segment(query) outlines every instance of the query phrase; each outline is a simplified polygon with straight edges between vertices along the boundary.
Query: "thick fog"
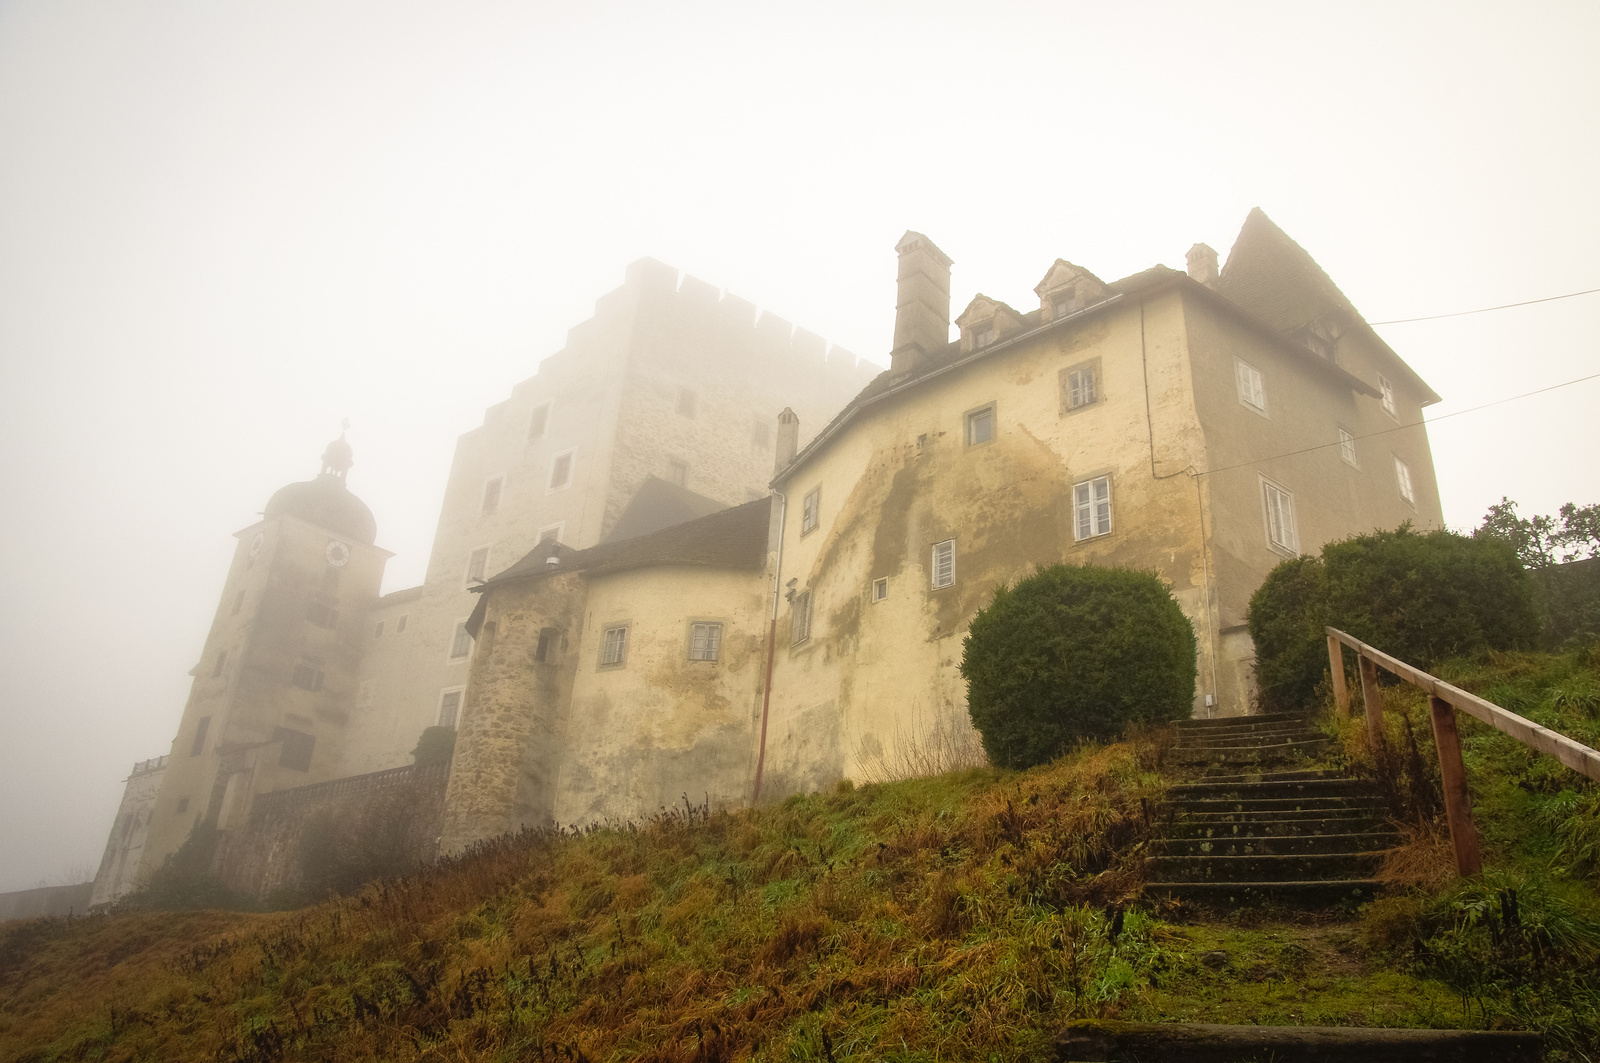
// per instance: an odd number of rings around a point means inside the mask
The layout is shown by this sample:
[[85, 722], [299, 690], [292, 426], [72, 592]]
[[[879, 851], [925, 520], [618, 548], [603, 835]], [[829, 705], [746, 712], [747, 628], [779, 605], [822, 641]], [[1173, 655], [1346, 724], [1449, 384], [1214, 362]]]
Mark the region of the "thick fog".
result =
[[[348, 483], [376, 514], [392, 590], [421, 581], [454, 439], [551, 353], [636, 257], [656, 256], [878, 361], [886, 361], [893, 318], [895, 241], [907, 227], [925, 232], [953, 257], [956, 311], [978, 290], [1019, 307], [1058, 255], [1114, 280], [1207, 242], [1225, 254], [1250, 207], [1260, 206], [1311, 253], [1372, 322], [1420, 317], [1600, 288], [1600, 75], [1595, 4], [1496, 4], [678, 3], [102, 3], [13, 0], [0, 6], [0, 516], [0, 891], [92, 876], [131, 764], [167, 752], [235, 541], [279, 485], [308, 478], [345, 417], [357, 460]], [[1599, 371], [1600, 294], [1379, 330], [1443, 397], [1430, 433], [1448, 521], [1465, 530], [1504, 494], [1536, 512], [1600, 500], [1592, 381], [1459, 416], [1447, 415]]]

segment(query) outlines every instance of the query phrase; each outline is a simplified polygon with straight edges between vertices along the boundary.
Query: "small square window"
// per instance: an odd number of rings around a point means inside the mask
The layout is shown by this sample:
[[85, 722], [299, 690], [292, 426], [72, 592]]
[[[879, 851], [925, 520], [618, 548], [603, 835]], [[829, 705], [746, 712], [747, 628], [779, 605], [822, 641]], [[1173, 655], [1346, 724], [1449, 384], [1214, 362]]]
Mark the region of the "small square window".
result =
[[994, 342], [996, 338], [996, 331], [992, 324], [988, 324], [977, 328], [974, 333], [974, 346], [978, 348], [986, 347]]
[[543, 527], [539, 531], [538, 536], [538, 542], [541, 543], [551, 541], [559, 543], [564, 529], [564, 522]]
[[227, 656], [227, 651], [220, 651], [217, 656], [212, 674], [213, 678], [222, 676], [226, 664]]
[[567, 487], [571, 482], [574, 452], [568, 451], [556, 456], [552, 459], [548, 484], [548, 490], [553, 491]]
[[1075, 541], [1080, 541], [1107, 534], [1112, 530], [1109, 477], [1102, 476], [1075, 484], [1073, 488], [1074, 522]]
[[811, 627], [811, 593], [809, 590], [795, 596], [791, 604], [791, 644], [797, 645], [809, 640]]
[[408, 614], [403, 614], [398, 617], [395, 626], [395, 634], [403, 633], [406, 630], [408, 621]]
[[294, 667], [291, 679], [293, 685], [302, 689], [313, 692], [318, 692], [322, 690], [324, 681], [324, 672], [313, 663], [303, 662]]
[[629, 625], [621, 624], [607, 627], [603, 630], [599, 664], [601, 668], [619, 668], [625, 666], [628, 646]]
[[333, 601], [320, 595], [313, 598], [308, 604], [306, 610], [306, 620], [319, 628], [334, 629], [338, 627], [339, 613]]
[[196, 724], [196, 728], [191, 748], [191, 757], [200, 756], [204, 752], [211, 717], [207, 716], [199, 719]]
[[189, 805], [189, 798], [186, 796], [179, 799], [176, 805], [175, 811], [179, 814], [187, 812]]
[[465, 622], [458, 622], [455, 626], [450, 653], [450, 660], [455, 661], [463, 660], [469, 656], [471, 651], [472, 639]]
[[1262, 375], [1258, 369], [1240, 359], [1236, 359], [1236, 372], [1239, 402], [1259, 412], [1265, 412], [1265, 404], [1264, 385]]
[[547, 428], [551, 404], [547, 402], [540, 405], [533, 410], [529, 424], [528, 439], [533, 440], [543, 436]]
[[1381, 405], [1385, 412], [1392, 416], [1397, 416], [1397, 408], [1392, 384], [1387, 377], [1380, 375], [1379, 380], [1381, 395]]
[[504, 479], [496, 478], [488, 481], [484, 487], [481, 510], [481, 516], [491, 516], [497, 512], [500, 502]]
[[540, 632], [537, 643], [535, 655], [536, 662], [542, 663], [547, 661], [559, 635], [555, 628], [543, 628]]
[[697, 396], [693, 390], [686, 388], [680, 388], [677, 404], [677, 413], [681, 416], [692, 418], [696, 417]]
[[458, 725], [460, 713], [462, 694], [460, 689], [442, 691], [440, 698], [437, 726], [454, 729]]
[[278, 762], [279, 766], [302, 772], [310, 771], [315, 742], [314, 735], [288, 728], [278, 727], [274, 729], [274, 739], [282, 742]]
[[952, 586], [955, 581], [955, 540], [951, 539], [934, 545], [931, 554], [931, 584], [934, 589], [942, 589]]
[[1359, 467], [1357, 456], [1355, 436], [1345, 428], [1339, 427], [1340, 455], [1342, 460], [1353, 467]]
[[490, 550], [487, 546], [473, 551], [470, 555], [467, 573], [468, 582], [480, 582], [485, 579]]
[[1263, 478], [1262, 483], [1268, 542], [1274, 549], [1291, 554], [1298, 554], [1298, 539], [1297, 524], [1292, 493]]
[[995, 427], [995, 410], [992, 404], [968, 413], [966, 417], [966, 439], [969, 446], [987, 443], [993, 439]]
[[373, 636], [374, 639], [381, 639], [384, 633], [385, 627], [385, 622], [381, 620], [374, 625]]
[[805, 495], [802, 504], [801, 535], [807, 534], [818, 526], [820, 518], [820, 485]]
[[668, 481], [681, 487], [686, 485], [689, 466], [687, 462], [675, 459], [668, 459]]
[[1068, 290], [1052, 295], [1052, 320], [1060, 319], [1080, 308], [1080, 301], [1072, 290]]
[[1396, 457], [1394, 461], [1398, 489], [1403, 499], [1409, 503], [1415, 504], [1412, 480], [1409, 468], [1405, 462]]
[[871, 589], [871, 601], [875, 603], [886, 599], [888, 595], [887, 592], [887, 577], [881, 577], [873, 581]]
[[769, 422], [758, 417], [752, 424], [752, 444], [756, 447], [762, 449], [770, 449], [771, 443], [771, 426]]
[[722, 624], [713, 622], [695, 622], [690, 625], [689, 659], [697, 661], [719, 661], [722, 632]]

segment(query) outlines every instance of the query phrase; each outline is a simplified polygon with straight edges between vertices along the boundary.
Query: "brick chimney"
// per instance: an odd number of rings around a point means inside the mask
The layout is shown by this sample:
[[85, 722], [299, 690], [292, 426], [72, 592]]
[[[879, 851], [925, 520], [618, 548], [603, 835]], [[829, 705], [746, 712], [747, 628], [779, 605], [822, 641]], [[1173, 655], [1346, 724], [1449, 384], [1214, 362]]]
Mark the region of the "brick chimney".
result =
[[1219, 276], [1218, 255], [1214, 249], [1203, 243], [1197, 243], [1190, 248], [1186, 255], [1188, 276], [1195, 281], [1208, 287], [1215, 287]]
[[779, 474], [793, 462], [798, 449], [799, 421], [798, 417], [792, 409], [786, 407], [779, 416], [776, 443], [775, 463], [774, 474]]
[[899, 257], [896, 314], [890, 369], [896, 373], [913, 371], [926, 356], [944, 348], [949, 342], [950, 314], [950, 259], [923, 234], [908, 230], [895, 247]]

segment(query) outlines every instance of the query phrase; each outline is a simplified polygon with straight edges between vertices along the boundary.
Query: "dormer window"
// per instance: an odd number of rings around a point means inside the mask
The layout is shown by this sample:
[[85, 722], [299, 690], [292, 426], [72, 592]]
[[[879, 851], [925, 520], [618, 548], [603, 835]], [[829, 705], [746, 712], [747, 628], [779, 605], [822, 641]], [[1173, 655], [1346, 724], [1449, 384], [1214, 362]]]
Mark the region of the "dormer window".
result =
[[980, 348], [985, 347], [993, 343], [996, 337], [996, 332], [992, 323], [977, 328], [974, 332], [974, 346]]
[[1052, 319], [1058, 319], [1066, 316], [1081, 308], [1082, 302], [1075, 291], [1068, 290], [1054, 293], [1051, 299]]

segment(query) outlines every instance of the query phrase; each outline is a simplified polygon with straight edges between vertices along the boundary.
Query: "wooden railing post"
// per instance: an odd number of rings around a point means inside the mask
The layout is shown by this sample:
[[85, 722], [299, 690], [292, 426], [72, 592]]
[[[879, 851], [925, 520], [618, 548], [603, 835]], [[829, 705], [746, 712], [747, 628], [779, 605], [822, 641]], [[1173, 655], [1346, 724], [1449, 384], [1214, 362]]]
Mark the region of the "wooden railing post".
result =
[[1436, 696], [1430, 696], [1430, 714], [1439, 759], [1448, 826], [1459, 873], [1465, 877], [1479, 874], [1482, 866], [1480, 846], [1471, 810], [1470, 800], [1455, 713], [1450, 703]]
[[1331, 680], [1337, 714], [1341, 718], [1348, 718], [1350, 714], [1350, 699], [1346, 681], [1342, 651], [1342, 644], [1336, 636], [1328, 635], [1327, 640]]
[[1363, 654], [1358, 653], [1359, 668], [1370, 747], [1375, 758], [1384, 758], [1386, 749], [1381, 691], [1379, 687], [1376, 664]]

